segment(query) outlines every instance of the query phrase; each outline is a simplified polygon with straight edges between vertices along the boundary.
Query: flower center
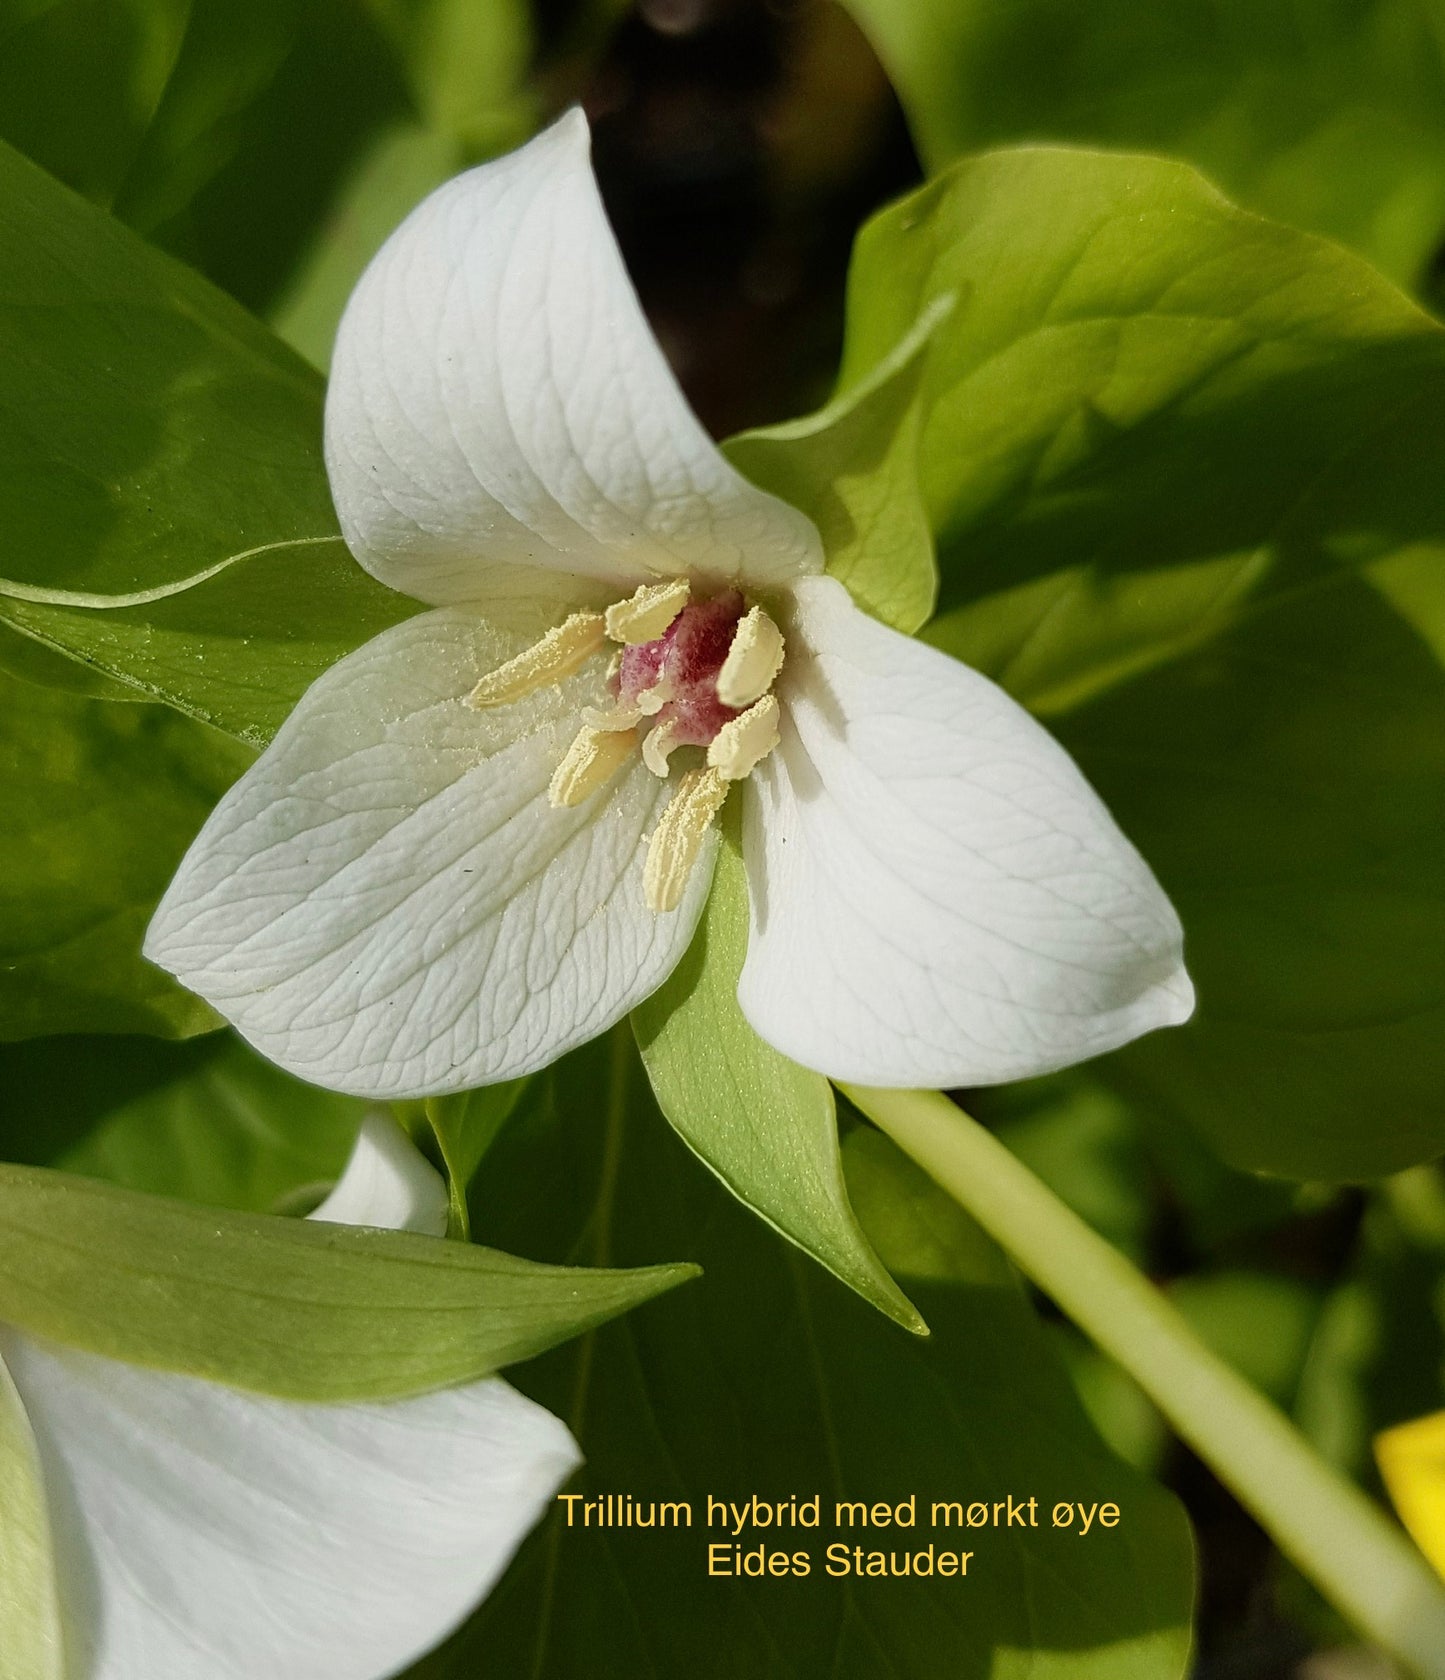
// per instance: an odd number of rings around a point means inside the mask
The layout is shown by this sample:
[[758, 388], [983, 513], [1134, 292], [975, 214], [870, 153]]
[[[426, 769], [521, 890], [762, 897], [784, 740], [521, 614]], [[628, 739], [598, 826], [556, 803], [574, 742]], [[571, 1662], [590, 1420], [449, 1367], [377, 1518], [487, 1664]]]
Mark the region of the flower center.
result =
[[585, 709], [581, 727], [554, 772], [548, 795], [553, 807], [576, 806], [603, 788], [638, 749], [649, 771], [666, 780], [678, 749], [702, 749], [704, 761], [685, 770], [647, 845], [643, 887], [648, 907], [659, 913], [677, 908], [709, 826], [724, 803], [731, 783], [747, 776], [777, 745], [779, 708], [771, 689], [783, 663], [784, 638], [770, 617], [736, 590], [694, 601], [686, 579], [644, 586], [603, 613], [578, 612], [522, 653], [482, 678], [467, 700], [474, 708], [506, 704], [545, 686], [557, 685], [609, 642], [621, 645], [609, 678], [614, 703], [604, 710]]

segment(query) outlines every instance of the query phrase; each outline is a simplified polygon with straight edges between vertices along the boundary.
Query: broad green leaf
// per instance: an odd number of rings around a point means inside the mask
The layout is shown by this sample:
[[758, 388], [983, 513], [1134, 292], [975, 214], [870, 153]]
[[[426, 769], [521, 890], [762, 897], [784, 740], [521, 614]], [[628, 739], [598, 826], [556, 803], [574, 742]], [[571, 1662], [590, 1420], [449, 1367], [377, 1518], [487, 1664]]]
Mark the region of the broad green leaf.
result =
[[540, 1352], [691, 1277], [688, 1266], [653, 1265], [630, 1271], [555, 1268], [487, 1249], [425, 1237], [198, 1207], [44, 1169], [0, 1165], [0, 1319], [24, 1331], [136, 1364], [181, 1371], [284, 1397], [338, 1400], [402, 1395], [472, 1379]]
[[319, 367], [328, 367], [334, 333], [345, 303], [370, 258], [394, 228], [425, 195], [460, 170], [523, 142], [540, 124], [541, 112], [528, 80], [533, 45], [530, 8], [521, 0], [364, 0], [381, 38], [387, 42], [411, 97], [407, 111], [376, 131], [355, 155], [291, 279], [268, 308], [268, 317], [283, 337]]
[[1437, 886], [1445, 865], [1445, 682], [1440, 657], [1445, 577], [1445, 334], [1370, 268], [1340, 249], [1237, 211], [1187, 168], [1158, 160], [1030, 148], [962, 163], [864, 229], [852, 270], [844, 388], [862, 380], [937, 297], [961, 300], [931, 339], [922, 391], [921, 478], [940, 553], [940, 611], [926, 637], [993, 677], [1049, 721], [1159, 875], [1181, 911], [1200, 1009], [1187, 1028], [1156, 1034], [1102, 1065], [1103, 1075], [1166, 1123], [1185, 1117], [1233, 1164], [1306, 1178], [1376, 1176], [1445, 1147], [1444, 933]]
[[6, 1094], [0, 1109], [0, 1159], [31, 1165], [57, 1167], [70, 1149], [82, 1147], [89, 1135], [119, 1109], [187, 1079], [208, 1061], [222, 1040], [215, 1034], [174, 1041], [146, 1035], [69, 1034], [0, 1043], [0, 1087]]
[[304, 257], [267, 314], [279, 335], [318, 368], [328, 369], [335, 335], [345, 304], [371, 257], [417, 203], [464, 165], [463, 150], [454, 137], [413, 122], [401, 122], [379, 133], [360, 157], [339, 190]]
[[915, 633], [932, 614], [938, 588], [932, 537], [918, 485], [918, 443], [922, 409], [919, 393], [926, 349], [934, 330], [952, 309], [954, 300], [946, 295], [932, 302], [898, 344], [859, 383], [805, 419], [740, 434], [724, 446], [729, 458], [751, 480], [802, 509], [818, 526], [827, 556], [828, 571], [845, 584], [863, 609], [905, 633]]
[[[265, 309], [288, 284], [341, 185], [384, 126], [416, 117], [400, 51], [356, 0], [52, 0], [0, 0], [0, 41], [9, 54], [0, 66], [0, 136], [149, 239], [191, 263], [251, 308]], [[4, 34], [6, 10], [23, 14]]]
[[5, 1366], [0, 1359], [0, 1680], [65, 1680], [61, 1620], [45, 1494], [36, 1443], [22, 1403]]
[[224, 294], [65, 189], [14, 151], [0, 147], [0, 356], [7, 373], [0, 399], [0, 492], [5, 510], [0, 591], [10, 598], [76, 604], [168, 592], [245, 554], [287, 550], [298, 567], [337, 534], [320, 455], [320, 379]]
[[471, 1233], [466, 1191], [485, 1154], [516, 1107], [529, 1082], [529, 1076], [455, 1095], [427, 1099], [424, 1106], [425, 1119], [434, 1133], [447, 1171], [449, 1198], [449, 1234], [466, 1239]]
[[251, 742], [264, 742], [313, 678], [351, 648], [415, 610], [415, 604], [372, 582], [350, 558], [337, 532], [321, 456], [321, 381], [314, 371], [216, 289], [71, 194], [16, 154], [0, 149], [0, 356], [9, 371], [0, 404], [0, 502], [7, 518], [0, 542], [0, 616], [12, 630]]
[[[56, 1157], [54, 1164], [70, 1172], [101, 1178], [128, 1188], [205, 1204], [259, 1212], [303, 1212], [316, 1202], [342, 1171], [365, 1110], [365, 1104], [297, 1081], [264, 1061], [230, 1033], [214, 1036], [185, 1057], [171, 1054], [172, 1076], [133, 1096], [114, 1095], [108, 1109], [83, 1139]], [[84, 1054], [84, 1049], [60, 1042], [56, 1054]]]
[[260, 553], [190, 588], [132, 608], [61, 606], [0, 598], [0, 620], [51, 651], [67, 655], [96, 678], [131, 685], [134, 697], [157, 699], [256, 746], [266, 743], [312, 681], [345, 653], [420, 609], [419, 604], [372, 581], [337, 538], [300, 551], [285, 546]]
[[45, 688], [56, 688], [84, 698], [123, 702], [142, 702], [146, 697], [139, 690], [109, 677], [95, 668], [86, 666], [7, 626], [0, 624], [0, 671], [13, 678]]
[[[587, 1097], [609, 1075], [595, 1048], [540, 1076], [528, 1113], [499, 1139], [473, 1201], [479, 1225], [562, 1256], [634, 1256], [676, 1244], [708, 1265], [700, 1284], [510, 1377], [571, 1422], [588, 1461], [567, 1492], [691, 1501], [690, 1530], [567, 1529], [556, 1511], [464, 1633], [414, 1671], [413, 1680], [470, 1680], [482, 1664], [498, 1679], [550, 1680], [598, 1671], [598, 1628], [606, 1629], [605, 1672], [658, 1680], [692, 1672], [746, 1675], [751, 1680], [933, 1680], [1178, 1680], [1187, 1666], [1192, 1570], [1187, 1524], [1172, 1498], [1109, 1455], [1089, 1428], [1029, 1305], [997, 1251], [879, 1138], [848, 1140], [849, 1181], [882, 1254], [911, 1268], [935, 1335], [911, 1338], [778, 1241], [705, 1174], [636, 1094], [613, 1126], [599, 1125]], [[809, 1578], [708, 1578], [707, 1547], [729, 1536], [706, 1521], [707, 1501], [803, 1498], [820, 1495], [820, 1528], [748, 1529], [742, 1547], [812, 1553]], [[967, 1580], [828, 1578], [821, 1554], [829, 1542], [914, 1552], [927, 1544], [975, 1552]], [[1043, 1526], [994, 1532], [930, 1529], [931, 1501], [1004, 1499], [1038, 1497]], [[835, 1529], [835, 1500], [899, 1500], [918, 1494], [918, 1526], [907, 1533]], [[1122, 1522], [1085, 1540], [1051, 1529], [1044, 1500], [1117, 1500]]]
[[155, 116], [182, 42], [193, 0], [4, 0], [0, 5], [0, 136], [96, 202], [109, 204], [135, 162], [147, 127]]
[[637, 1038], [657, 1102], [680, 1136], [741, 1201], [884, 1313], [910, 1330], [926, 1334], [926, 1325], [878, 1259], [853, 1214], [843, 1178], [832, 1089], [825, 1077], [796, 1065], [759, 1038], [742, 1014], [735, 995], [749, 936], [747, 885], [741, 857], [731, 842], [720, 848], [713, 886], [702, 925], [679, 966], [659, 990], [633, 1013]]
[[1087, 7], [1068, 0], [844, 0], [876, 46], [903, 100], [915, 138], [932, 169], [965, 152], [1004, 142], [1051, 140], [1162, 151], [1186, 157], [1255, 209], [1355, 244], [1402, 282], [1418, 280], [1445, 227], [1445, 48], [1436, 12], [1414, 0], [1329, 0], [1325, 4], [1240, 6], [1227, 0], [1096, 0]]
[[95, 701], [0, 675], [0, 786], [6, 806], [0, 898], [0, 1040], [69, 1031], [144, 1032], [181, 1037], [217, 1026], [213, 1012], [139, 955], [144, 929], [181, 856], [221, 793], [250, 760], [247, 750], [162, 707]]

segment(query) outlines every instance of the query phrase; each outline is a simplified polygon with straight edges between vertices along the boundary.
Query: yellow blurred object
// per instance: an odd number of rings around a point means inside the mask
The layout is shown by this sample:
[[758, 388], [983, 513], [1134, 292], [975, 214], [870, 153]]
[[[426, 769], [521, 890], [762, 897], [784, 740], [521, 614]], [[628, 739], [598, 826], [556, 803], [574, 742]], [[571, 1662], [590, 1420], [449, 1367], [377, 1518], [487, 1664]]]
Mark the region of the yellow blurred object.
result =
[[1384, 1483], [1405, 1527], [1436, 1571], [1445, 1577], [1445, 1410], [1390, 1428], [1375, 1438], [1374, 1450]]

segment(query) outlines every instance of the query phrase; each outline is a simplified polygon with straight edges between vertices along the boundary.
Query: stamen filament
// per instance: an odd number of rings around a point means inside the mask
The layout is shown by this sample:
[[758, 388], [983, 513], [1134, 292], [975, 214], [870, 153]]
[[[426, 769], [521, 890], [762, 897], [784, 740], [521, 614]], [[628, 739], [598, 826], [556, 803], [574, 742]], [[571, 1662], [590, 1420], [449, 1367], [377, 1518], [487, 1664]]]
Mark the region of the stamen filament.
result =
[[675, 720], [669, 719], [654, 726], [642, 740], [642, 754], [645, 765], [653, 774], [665, 780], [669, 773], [668, 759], [679, 743], [676, 741], [677, 727]]
[[609, 606], [605, 616], [607, 636], [625, 645], [642, 645], [656, 640], [663, 636], [686, 605], [691, 594], [687, 579], [677, 578], [660, 583], [640, 586], [630, 599]]
[[748, 707], [767, 692], [782, 667], [784, 652], [784, 638], [774, 621], [758, 606], [754, 606], [738, 623], [728, 652], [717, 677], [716, 691], [723, 705], [734, 708]]
[[644, 867], [644, 898], [649, 909], [657, 913], [675, 910], [681, 900], [709, 826], [725, 800], [731, 784], [714, 768], [689, 771], [680, 779], [676, 793], [666, 807], [649, 842]]
[[578, 612], [548, 632], [538, 642], [482, 677], [465, 702], [476, 709], [509, 703], [543, 687], [553, 685], [578, 670], [603, 644], [605, 639], [605, 618], [601, 613]]
[[636, 730], [610, 731], [585, 727], [578, 732], [553, 774], [548, 791], [549, 803], [555, 808], [574, 807], [602, 787], [628, 759], [637, 747]]

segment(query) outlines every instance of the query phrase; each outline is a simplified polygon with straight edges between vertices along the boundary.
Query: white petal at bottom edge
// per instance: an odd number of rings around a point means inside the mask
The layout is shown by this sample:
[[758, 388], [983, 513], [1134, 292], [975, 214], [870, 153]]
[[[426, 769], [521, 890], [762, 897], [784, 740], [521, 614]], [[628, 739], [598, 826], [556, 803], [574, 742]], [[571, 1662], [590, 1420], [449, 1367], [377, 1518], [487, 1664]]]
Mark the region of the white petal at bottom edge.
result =
[[576, 808], [555, 810], [547, 786], [587, 707], [608, 704], [603, 656], [573, 677], [512, 704], [478, 711], [463, 703], [478, 678], [523, 648], [533, 632], [507, 631], [467, 608], [421, 614], [385, 632], [334, 666], [307, 691], [267, 751], [218, 805], [181, 865], [148, 931], [144, 953], [212, 1003], [259, 1052], [310, 1082], [367, 1097], [393, 1099], [459, 1091], [533, 1071], [612, 1025], [665, 980], [687, 946], [708, 889], [712, 851], [701, 859], [679, 910], [659, 916], [645, 907], [642, 879], [644, 845], [671, 790], [637, 758]]
[[82, 1680], [383, 1680], [438, 1643], [486, 1593], [580, 1458], [564, 1424], [497, 1378], [385, 1404], [302, 1404], [243, 1393], [201, 1379], [139, 1369], [0, 1329], [0, 1346], [38, 1441], [66, 1603], [68, 1673]]
[[781, 694], [786, 712], [781, 745], [754, 775], [747, 806], [745, 847], [753, 909], [749, 949], [739, 985], [740, 1005], [758, 1033], [794, 1060], [838, 1078], [879, 1086], [944, 1087], [1009, 1081], [1070, 1065], [1188, 1016], [1193, 1004], [1177, 917], [1156, 880], [1062, 748], [1023, 709], [979, 673], [866, 617], [831, 578], [798, 583]]

